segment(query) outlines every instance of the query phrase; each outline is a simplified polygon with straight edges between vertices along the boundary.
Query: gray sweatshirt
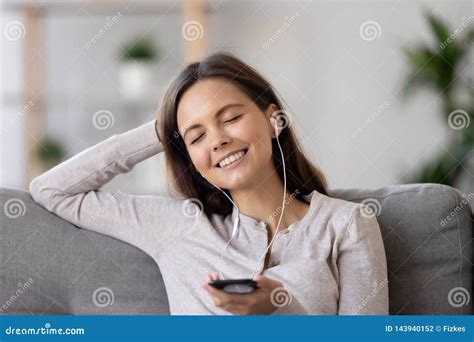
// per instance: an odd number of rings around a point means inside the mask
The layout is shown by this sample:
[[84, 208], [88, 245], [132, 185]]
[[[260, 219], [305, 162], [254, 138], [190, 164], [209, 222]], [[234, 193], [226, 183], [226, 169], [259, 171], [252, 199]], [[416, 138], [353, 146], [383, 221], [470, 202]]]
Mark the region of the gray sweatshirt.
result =
[[[28, 188], [34, 200], [46, 209], [79, 227], [104, 234], [132, 244], [151, 256], [160, 268], [167, 291], [171, 315], [230, 315], [230, 313], [215, 306], [209, 293], [201, 288], [206, 274], [217, 273], [221, 254], [230, 236], [237, 213], [236, 209], [228, 216], [213, 215], [209, 220], [191, 200], [157, 195], [132, 195], [119, 192], [108, 192], [100, 189], [116, 175], [131, 171], [136, 164], [163, 151], [163, 146], [156, 134], [154, 120], [121, 134], [114, 135], [74, 156], [34, 179]], [[277, 309], [272, 315], [388, 315], [388, 288], [386, 256], [379, 226], [376, 219], [361, 209], [364, 205], [329, 197], [314, 190], [304, 197], [311, 208], [301, 220], [278, 232], [272, 245], [269, 265], [262, 274], [281, 282], [290, 295], [281, 302], [276, 298]], [[221, 261], [222, 274], [226, 279], [249, 278], [257, 266], [263, 268], [263, 255], [269, 243], [265, 223], [240, 213], [240, 227], [238, 235], [233, 239]]]

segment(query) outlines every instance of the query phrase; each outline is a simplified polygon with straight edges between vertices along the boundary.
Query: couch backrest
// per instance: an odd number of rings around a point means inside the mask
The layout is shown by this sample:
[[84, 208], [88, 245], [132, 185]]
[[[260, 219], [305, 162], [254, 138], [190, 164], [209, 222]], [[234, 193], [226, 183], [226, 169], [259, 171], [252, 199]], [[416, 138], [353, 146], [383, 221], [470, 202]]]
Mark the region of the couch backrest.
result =
[[436, 184], [410, 184], [390, 186], [372, 190], [354, 189], [338, 189], [331, 191], [331, 196], [355, 202], [363, 202], [373, 209], [380, 226], [386, 252], [389, 282], [390, 315], [472, 315], [472, 303], [471, 299], [472, 289], [472, 235], [473, 221], [469, 200], [474, 200], [474, 193], [462, 198], [462, 193], [452, 187]]
[[0, 313], [12, 315], [145, 315], [169, 315], [168, 302], [160, 271], [153, 259], [138, 248], [113, 238], [77, 227], [47, 211], [35, 203], [27, 192], [9, 189], [0, 189], [0, 207], [7, 210], [9, 214], [2, 210], [0, 217], [0, 305]]
[[[169, 315], [168, 301], [160, 271], [153, 259], [139, 249], [126, 243], [104, 235], [78, 228], [37, 205], [26, 192], [12, 189], [0, 189], [0, 204], [3, 209], [0, 218], [0, 314], [20, 315], [59, 315], [64, 314], [95, 315]], [[373, 190], [351, 189], [336, 189], [331, 191], [331, 196], [356, 202], [365, 202], [373, 211], [379, 221], [386, 251], [389, 275], [390, 314], [447, 315], [473, 314], [470, 296], [472, 288], [472, 215], [469, 205], [457, 190], [447, 186], [432, 184], [412, 184], [391, 186]]]

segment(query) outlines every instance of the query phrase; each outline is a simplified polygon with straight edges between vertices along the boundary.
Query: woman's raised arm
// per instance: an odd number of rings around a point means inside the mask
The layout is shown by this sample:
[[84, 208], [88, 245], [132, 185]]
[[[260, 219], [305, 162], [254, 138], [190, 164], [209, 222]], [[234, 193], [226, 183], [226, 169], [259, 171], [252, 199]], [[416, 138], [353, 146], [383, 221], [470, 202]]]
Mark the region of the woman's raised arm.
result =
[[169, 223], [170, 217], [174, 212], [181, 216], [181, 201], [167, 196], [141, 196], [126, 194], [119, 191], [112, 193], [99, 189], [117, 175], [131, 171], [136, 164], [163, 151], [163, 147], [155, 129], [156, 119], [124, 133], [114, 135], [95, 145], [88, 148], [37, 177], [30, 183], [29, 190], [33, 199], [47, 210], [80, 227], [108, 235], [130, 243], [145, 251], [150, 253], [152, 247], [154, 255], [166, 242], [163, 236], [167, 235], [165, 222]]

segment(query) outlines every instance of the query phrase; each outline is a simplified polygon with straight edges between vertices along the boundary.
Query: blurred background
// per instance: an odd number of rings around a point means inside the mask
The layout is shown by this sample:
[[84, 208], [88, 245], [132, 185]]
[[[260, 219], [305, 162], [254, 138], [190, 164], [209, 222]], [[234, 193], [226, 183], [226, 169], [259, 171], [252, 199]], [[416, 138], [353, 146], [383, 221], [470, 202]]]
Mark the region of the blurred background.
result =
[[[2, 73], [1, 80], [0, 148], [1, 162], [0, 186], [26, 189], [32, 178], [75, 154], [113, 135], [133, 128], [155, 118], [161, 97], [168, 84], [187, 63], [198, 60], [208, 53], [223, 50], [232, 52], [257, 69], [272, 83], [287, 105], [302, 148], [327, 177], [330, 188], [372, 188], [402, 183], [429, 182], [452, 185], [467, 194], [474, 192], [474, 70], [473, 65], [474, 1], [241, 1], [237, 0], [201, 1], [196, 0], [38, 1], [4, 0], [1, 7], [2, 31], [0, 60]], [[158, 155], [136, 166], [132, 172], [118, 176], [104, 188], [138, 194], [166, 194], [170, 191], [167, 185], [163, 155]]]

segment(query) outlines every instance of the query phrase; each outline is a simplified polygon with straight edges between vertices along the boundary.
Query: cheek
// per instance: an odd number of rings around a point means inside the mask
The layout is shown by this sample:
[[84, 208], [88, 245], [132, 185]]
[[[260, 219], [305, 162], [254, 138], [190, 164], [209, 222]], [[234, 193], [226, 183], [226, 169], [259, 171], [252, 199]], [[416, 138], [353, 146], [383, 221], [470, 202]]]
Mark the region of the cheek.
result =
[[191, 152], [189, 152], [191, 159], [192, 162], [197, 170], [200, 171], [206, 170], [210, 164], [209, 158], [207, 153], [206, 152], [199, 149], [196, 149]]
[[272, 149], [271, 140], [268, 138], [262, 138], [255, 143], [255, 156], [257, 160], [260, 164], [264, 165], [270, 161], [272, 157]]
[[262, 129], [257, 127], [258, 128], [251, 128], [247, 133], [248, 142], [253, 146], [255, 151], [256, 157], [262, 161], [265, 161], [271, 157], [272, 151], [272, 141], [271, 136], [267, 135], [268, 134], [263, 134]]

